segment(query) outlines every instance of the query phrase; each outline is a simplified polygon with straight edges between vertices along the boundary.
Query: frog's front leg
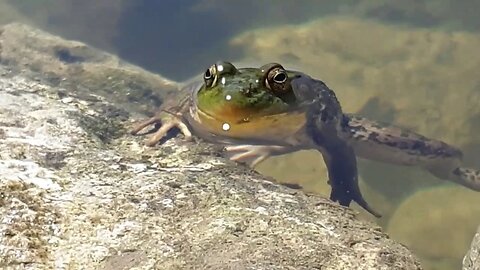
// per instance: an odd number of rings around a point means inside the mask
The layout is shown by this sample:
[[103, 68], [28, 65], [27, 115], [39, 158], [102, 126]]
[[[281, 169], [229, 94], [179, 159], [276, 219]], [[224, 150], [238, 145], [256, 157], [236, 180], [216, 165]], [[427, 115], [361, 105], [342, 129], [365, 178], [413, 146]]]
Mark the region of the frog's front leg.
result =
[[149, 126], [160, 124], [162, 126], [147, 140], [146, 145], [149, 146], [154, 146], [165, 137], [170, 130], [177, 127], [184, 136], [186, 140], [190, 140], [192, 138], [192, 134], [190, 130], [186, 124], [181, 115], [177, 113], [173, 114], [165, 111], [162, 111], [155, 116], [151, 118], [141, 122], [132, 129], [130, 133], [133, 135], [137, 135], [140, 131]]
[[133, 135], [137, 135], [144, 129], [150, 126], [161, 125], [159, 129], [155, 131], [153, 135], [147, 140], [146, 144], [149, 146], [153, 146], [160, 142], [164, 138], [165, 138], [168, 132], [174, 128], [178, 128], [180, 132], [184, 135], [186, 140], [190, 140], [192, 137], [192, 133], [186, 115], [188, 115], [190, 108], [192, 105], [192, 93], [198, 86], [198, 84], [192, 84], [180, 90], [178, 99], [169, 100], [161, 107], [159, 112], [153, 117], [143, 121], [134, 126], [130, 133]]

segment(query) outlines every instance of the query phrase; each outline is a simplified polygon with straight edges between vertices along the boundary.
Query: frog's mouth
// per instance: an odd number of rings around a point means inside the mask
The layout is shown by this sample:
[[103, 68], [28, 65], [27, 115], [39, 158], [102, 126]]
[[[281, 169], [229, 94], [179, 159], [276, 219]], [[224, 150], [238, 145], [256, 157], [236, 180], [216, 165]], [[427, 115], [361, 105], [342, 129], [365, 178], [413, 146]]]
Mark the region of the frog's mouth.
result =
[[302, 110], [290, 110], [286, 112], [265, 115], [245, 114], [225, 114], [217, 113], [218, 117], [201, 110], [197, 107], [194, 117], [196, 121], [200, 123], [202, 127], [214, 134], [239, 139], [252, 139], [274, 141], [285, 142], [286, 139], [299, 131], [304, 125], [306, 121], [305, 112]]

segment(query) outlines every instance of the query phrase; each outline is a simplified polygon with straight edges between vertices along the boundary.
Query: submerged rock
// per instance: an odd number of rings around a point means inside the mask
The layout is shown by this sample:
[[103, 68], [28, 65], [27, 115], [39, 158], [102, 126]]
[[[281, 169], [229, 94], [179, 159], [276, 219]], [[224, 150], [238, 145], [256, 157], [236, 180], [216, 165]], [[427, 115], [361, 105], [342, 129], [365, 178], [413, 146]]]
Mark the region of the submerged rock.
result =
[[470, 249], [467, 253], [463, 260], [463, 270], [476, 270], [480, 269], [480, 227], [479, 227], [472, 241]]
[[421, 269], [417, 259], [403, 246], [390, 239], [374, 225], [357, 220], [354, 212], [319, 196], [308, 196], [298, 191], [274, 184], [247, 168], [224, 159], [214, 147], [201, 141], [188, 143], [176, 138], [156, 148], [144, 148], [143, 139], [126, 135], [126, 128], [142, 113], [152, 112], [177, 85], [173, 82], [149, 73], [81, 43], [62, 39], [20, 24], [9, 24], [0, 29], [0, 209], [2, 219], [0, 226], [0, 267], [91, 269], [220, 269], [230, 268], [301, 269]]
[[427, 269], [438, 269], [426, 266], [439, 262], [439, 257], [443, 260], [442, 264], [453, 266], [439, 269], [459, 269], [464, 255], [470, 244], [472, 236], [475, 232], [480, 221], [480, 196], [474, 191], [465, 192], [463, 187], [451, 186], [433, 188], [426, 190], [419, 191], [404, 201], [398, 208], [390, 220], [387, 231], [391, 237], [406, 245], [419, 255]]

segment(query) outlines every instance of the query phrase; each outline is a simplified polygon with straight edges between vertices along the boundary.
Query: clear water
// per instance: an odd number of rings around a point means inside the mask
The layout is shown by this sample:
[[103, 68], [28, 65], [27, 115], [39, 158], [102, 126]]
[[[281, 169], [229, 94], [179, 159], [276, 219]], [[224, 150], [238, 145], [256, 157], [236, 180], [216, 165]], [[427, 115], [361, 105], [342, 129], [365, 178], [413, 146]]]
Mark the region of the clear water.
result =
[[[299, 1], [167, 0], [158, 1], [142, 0], [131, 1], [61, 0], [0, 0], [0, 23], [15, 21], [27, 22], [68, 38], [80, 40], [117, 54], [125, 59], [169, 78], [181, 81], [199, 73], [216, 60], [281, 62], [287, 67], [292, 66], [323, 80], [338, 92], [345, 111], [359, 112], [372, 118], [397, 123], [429, 136], [444, 140], [464, 150], [466, 166], [480, 167], [480, 116], [480, 80], [477, 75], [480, 68], [480, 18], [478, 14], [480, 2], [472, 0], [386, 1], [366, 0], [325, 1], [311, 0]], [[462, 257], [480, 221], [480, 194], [440, 181], [419, 170], [360, 161], [362, 188], [368, 201], [386, 216], [377, 221], [394, 238], [411, 247], [420, 257], [426, 269], [459, 269]], [[276, 176], [279, 181], [301, 183], [307, 190], [328, 194], [323, 163], [317, 152], [306, 152], [270, 160], [258, 168], [263, 173]]]

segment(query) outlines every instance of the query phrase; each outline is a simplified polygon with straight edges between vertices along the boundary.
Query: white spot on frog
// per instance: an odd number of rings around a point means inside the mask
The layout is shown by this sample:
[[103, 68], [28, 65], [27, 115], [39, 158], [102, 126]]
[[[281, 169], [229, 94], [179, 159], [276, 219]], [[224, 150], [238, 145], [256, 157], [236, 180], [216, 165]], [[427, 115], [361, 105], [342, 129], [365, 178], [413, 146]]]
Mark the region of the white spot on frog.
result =
[[225, 98], [228, 102], [229, 101], [232, 99], [232, 96], [230, 95], [226, 95]]
[[221, 78], [221, 82], [224, 86], [226, 82], [226, 78], [224, 77]]
[[224, 68], [223, 65], [217, 65], [217, 70], [218, 72], [222, 72]]
[[224, 131], [228, 131], [230, 128], [230, 124], [226, 123], [225, 122], [222, 126], [222, 128]]

